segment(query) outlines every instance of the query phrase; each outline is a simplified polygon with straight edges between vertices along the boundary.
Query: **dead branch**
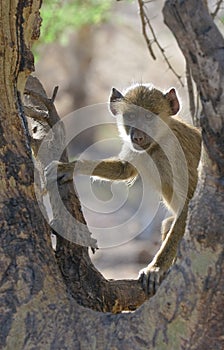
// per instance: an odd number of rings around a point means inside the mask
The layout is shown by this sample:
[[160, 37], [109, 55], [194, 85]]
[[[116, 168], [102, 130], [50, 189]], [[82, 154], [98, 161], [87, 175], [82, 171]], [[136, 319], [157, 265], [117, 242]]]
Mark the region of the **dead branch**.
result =
[[[142, 33], [145, 39], [147, 45], [148, 51], [149, 49], [150, 54], [155, 61], [156, 57], [152, 48], [152, 44], [155, 43], [155, 44], [158, 48], [168, 67], [177, 78], [181, 85], [182, 86], [184, 86], [181, 77], [176, 71], [171, 64], [168, 57], [167, 56], [165, 50], [161, 45], [152, 26], [148, 16], [147, 13], [145, 6], [146, 2], [147, 3], [151, 1], [138, 0], [140, 17], [142, 26]], [[147, 33], [147, 27], [151, 33], [153, 39], [151, 41]]]
[[221, 4], [223, 3], [223, 0], [218, 0], [216, 6], [216, 7], [213, 13], [211, 13], [212, 18], [214, 19], [217, 15], [221, 8]]
[[156, 57], [153, 51], [152, 46], [153, 41], [149, 39], [148, 34], [147, 36], [147, 32], [146, 25], [148, 24], [147, 17], [144, 10], [144, 4], [142, 0], [140, 0], [138, 1], [139, 5], [139, 9], [141, 21], [142, 27], [142, 33], [145, 39], [147, 46], [148, 49], [153, 59], [156, 60]]

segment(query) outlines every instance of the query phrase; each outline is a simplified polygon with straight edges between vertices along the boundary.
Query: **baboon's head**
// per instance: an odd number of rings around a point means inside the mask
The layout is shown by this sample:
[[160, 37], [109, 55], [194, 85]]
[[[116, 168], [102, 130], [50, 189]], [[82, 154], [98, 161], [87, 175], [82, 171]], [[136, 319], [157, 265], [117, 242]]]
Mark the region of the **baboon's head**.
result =
[[168, 92], [164, 93], [149, 85], [139, 85], [141, 84], [129, 87], [123, 95], [113, 87], [110, 98], [110, 111], [117, 119], [118, 126], [121, 136], [125, 140], [131, 142], [131, 147], [136, 151], [141, 151], [148, 150], [154, 144], [159, 142], [163, 136], [164, 138], [170, 118], [178, 112], [180, 107], [176, 92], [174, 88], [171, 88]]

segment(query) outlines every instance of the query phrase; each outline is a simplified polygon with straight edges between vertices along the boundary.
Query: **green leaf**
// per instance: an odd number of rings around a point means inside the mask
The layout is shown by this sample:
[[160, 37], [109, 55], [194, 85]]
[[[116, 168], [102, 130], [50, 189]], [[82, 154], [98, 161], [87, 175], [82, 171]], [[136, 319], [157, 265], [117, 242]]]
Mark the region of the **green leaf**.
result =
[[60, 40], [65, 43], [65, 37], [68, 32], [72, 30], [81, 28], [82, 26], [89, 25], [97, 25], [107, 20], [112, 4], [112, 0], [87, 0], [83, 1], [79, 0], [44, 0], [41, 10], [42, 23], [41, 30], [41, 35], [39, 43], [50, 43], [56, 40]]

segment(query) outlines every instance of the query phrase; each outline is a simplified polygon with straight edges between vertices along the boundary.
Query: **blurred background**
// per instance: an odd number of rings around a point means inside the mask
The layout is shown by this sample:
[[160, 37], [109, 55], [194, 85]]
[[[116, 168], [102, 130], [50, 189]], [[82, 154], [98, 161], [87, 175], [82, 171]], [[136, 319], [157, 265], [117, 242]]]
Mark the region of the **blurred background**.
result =
[[[55, 102], [60, 118], [65, 118], [68, 114], [73, 113], [75, 122], [66, 123], [67, 130], [74, 130], [74, 137], [69, 146], [69, 153], [71, 160], [78, 157], [97, 159], [117, 155], [122, 147], [114, 120], [106, 107], [112, 86], [121, 91], [131, 84], [136, 82], [149, 83], [165, 91], [171, 87], [175, 87], [182, 102], [181, 117], [191, 123], [185, 75], [185, 61], [172, 34], [163, 22], [162, 11], [164, 0], [145, 1], [148, 16], [158, 39], [165, 51], [170, 63], [181, 78], [184, 86], [168, 67], [164, 59], [155, 44], [152, 45], [157, 60], [152, 60], [143, 37], [137, 1], [93, 0], [44, 0], [41, 13], [43, 20], [40, 40], [35, 47], [36, 63], [36, 74], [51, 97], [54, 86], [59, 85], [59, 91]], [[90, 230], [98, 241], [100, 248], [92, 257], [94, 263], [106, 278], [137, 278], [139, 270], [151, 260], [160, 245], [160, 230], [161, 220], [168, 214], [160, 202], [160, 198], [149, 188], [145, 189], [143, 182], [139, 178], [131, 188], [123, 184], [117, 184], [101, 181], [91, 181], [87, 177], [79, 176], [74, 180], [82, 203], [83, 212]], [[136, 215], [146, 190], [148, 201], [143, 214]], [[90, 126], [87, 121], [91, 118], [97, 118], [96, 126]], [[77, 135], [76, 128], [78, 122], [82, 127], [82, 132]], [[88, 106], [85, 110], [85, 119], [79, 109]], [[212, 10], [217, 1], [209, 1]], [[220, 16], [216, 22], [223, 29]]]

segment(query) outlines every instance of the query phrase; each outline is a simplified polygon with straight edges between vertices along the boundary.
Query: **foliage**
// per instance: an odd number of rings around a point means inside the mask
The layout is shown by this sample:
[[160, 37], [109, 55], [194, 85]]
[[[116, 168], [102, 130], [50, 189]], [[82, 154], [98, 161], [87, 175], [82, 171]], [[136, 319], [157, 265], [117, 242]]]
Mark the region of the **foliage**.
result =
[[59, 40], [62, 42], [66, 42], [66, 38], [69, 31], [73, 29], [78, 29], [86, 25], [97, 25], [101, 23], [107, 19], [109, 14], [110, 9], [112, 4], [112, 0], [44, 0], [41, 10], [42, 23], [41, 30], [41, 43], [48, 43], [56, 41], [54, 40]]

